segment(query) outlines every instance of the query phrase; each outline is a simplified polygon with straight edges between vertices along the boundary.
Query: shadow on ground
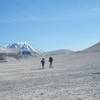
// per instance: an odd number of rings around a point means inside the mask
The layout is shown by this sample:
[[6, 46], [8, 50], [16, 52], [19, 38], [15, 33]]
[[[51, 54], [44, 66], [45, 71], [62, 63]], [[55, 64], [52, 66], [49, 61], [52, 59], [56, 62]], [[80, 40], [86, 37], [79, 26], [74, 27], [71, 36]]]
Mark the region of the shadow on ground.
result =
[[95, 72], [97, 73], [91, 73], [94, 74], [100, 74], [100, 72]]

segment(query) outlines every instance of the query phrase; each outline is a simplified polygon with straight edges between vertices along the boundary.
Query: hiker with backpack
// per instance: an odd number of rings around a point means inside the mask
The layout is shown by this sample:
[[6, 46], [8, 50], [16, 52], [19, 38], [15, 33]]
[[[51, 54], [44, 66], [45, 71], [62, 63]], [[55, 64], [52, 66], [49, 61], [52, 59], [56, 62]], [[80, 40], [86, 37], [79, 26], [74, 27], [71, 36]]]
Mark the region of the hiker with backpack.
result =
[[43, 58], [41, 59], [42, 69], [44, 69], [45, 63], [45, 58]]
[[49, 57], [49, 68], [53, 68], [53, 57]]

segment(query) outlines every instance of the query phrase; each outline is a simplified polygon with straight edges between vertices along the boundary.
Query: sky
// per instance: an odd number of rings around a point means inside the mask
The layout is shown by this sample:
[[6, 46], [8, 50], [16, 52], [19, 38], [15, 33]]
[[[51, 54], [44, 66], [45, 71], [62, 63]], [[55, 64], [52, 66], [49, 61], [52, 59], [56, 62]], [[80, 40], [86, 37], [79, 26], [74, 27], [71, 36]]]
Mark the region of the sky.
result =
[[23, 42], [25, 41], [31, 44], [34, 48], [38, 48], [45, 51], [55, 50], [60, 49], [64, 49], [79, 50], [84, 49], [98, 42], [100, 42], [100, 0], [0, 0], [0, 45], [4, 45], [9, 43], [18, 42]]

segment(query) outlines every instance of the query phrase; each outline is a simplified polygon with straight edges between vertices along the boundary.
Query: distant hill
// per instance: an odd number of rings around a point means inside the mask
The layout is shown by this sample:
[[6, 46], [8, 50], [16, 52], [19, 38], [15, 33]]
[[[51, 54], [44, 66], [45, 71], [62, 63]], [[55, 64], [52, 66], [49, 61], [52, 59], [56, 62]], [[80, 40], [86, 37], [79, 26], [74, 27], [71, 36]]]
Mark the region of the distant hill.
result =
[[83, 52], [100, 52], [100, 42], [96, 44], [82, 51]]
[[65, 49], [61, 49], [59, 50], [51, 51], [44, 53], [47, 55], [61, 55], [66, 54], [70, 54], [74, 53], [74, 51]]
[[2, 61], [6, 61], [6, 52], [4, 48], [0, 47], [0, 63]]
[[17, 58], [20, 56], [19, 51], [19, 49], [11, 48], [0, 48], [0, 58], [4, 58], [5, 57], [6, 58], [8, 56], [12, 57]]
[[6, 53], [4, 48], [0, 47], [0, 54], [5, 54]]

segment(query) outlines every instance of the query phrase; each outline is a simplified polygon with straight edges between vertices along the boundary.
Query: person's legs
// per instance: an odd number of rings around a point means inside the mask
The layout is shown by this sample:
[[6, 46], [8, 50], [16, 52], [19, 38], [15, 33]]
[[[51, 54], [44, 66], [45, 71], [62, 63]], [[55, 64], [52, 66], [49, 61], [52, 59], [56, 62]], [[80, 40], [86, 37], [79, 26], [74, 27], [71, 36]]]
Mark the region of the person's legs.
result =
[[44, 69], [44, 63], [42, 63], [42, 69]]
[[51, 61], [49, 67], [49, 68], [53, 68], [52, 63]]

